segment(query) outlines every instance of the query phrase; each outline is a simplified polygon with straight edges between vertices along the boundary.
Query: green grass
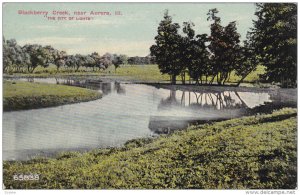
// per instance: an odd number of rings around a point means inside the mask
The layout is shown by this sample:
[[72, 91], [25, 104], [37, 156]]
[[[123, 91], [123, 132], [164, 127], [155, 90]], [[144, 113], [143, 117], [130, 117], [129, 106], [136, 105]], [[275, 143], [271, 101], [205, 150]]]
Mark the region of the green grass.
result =
[[93, 100], [100, 98], [102, 96], [99, 92], [87, 89], [77, 87], [58, 85], [53, 84], [37, 83], [24, 82], [16, 81], [18, 82], [8, 81], [4, 81], [3, 86], [3, 107], [5, 111], [14, 110], [30, 109], [35, 108], [54, 106], [71, 103]]
[[[46, 68], [38, 67], [33, 74], [17, 73], [12, 74], [18, 76], [31, 76], [38, 77], [61, 76], [70, 76], [77, 75], [75, 76], [95, 75], [99, 75], [127, 77], [123, 79], [125, 79], [146, 82], [169, 82], [170, 78], [167, 74], [163, 75], [161, 74], [157, 65], [123, 65], [119, 67], [115, 73], [114, 65], [109, 67], [109, 68], [103, 71], [92, 71], [92, 69], [80, 68], [78, 72], [76, 72], [73, 70], [68, 70], [65, 68], [61, 68], [59, 72], [57, 72], [56, 67], [53, 65]], [[258, 66], [256, 71], [252, 72], [245, 78], [244, 82], [248, 83], [259, 82], [259, 74], [264, 73], [264, 66]], [[231, 83], [236, 83], [240, 78], [233, 73], [229, 81]], [[179, 75], [176, 80], [181, 81], [181, 77]], [[190, 76], [186, 75], [186, 80], [188, 80]]]
[[[100, 149], [85, 153], [70, 152], [61, 154], [56, 158], [45, 159], [39, 158], [33, 160], [12, 162], [4, 161], [4, 186], [9, 189], [34, 189], [39, 188], [48, 189], [67, 188], [136, 189], [155, 189], [160, 188], [164, 189], [185, 188], [212, 189], [295, 189], [297, 177], [297, 126], [296, 109], [285, 108], [267, 115], [260, 115], [229, 120], [208, 125], [190, 127], [186, 130], [176, 132], [167, 136], [163, 136], [153, 139], [141, 139], [130, 141], [122, 148]], [[36, 181], [13, 181], [13, 174], [39, 174], [40, 179]]]

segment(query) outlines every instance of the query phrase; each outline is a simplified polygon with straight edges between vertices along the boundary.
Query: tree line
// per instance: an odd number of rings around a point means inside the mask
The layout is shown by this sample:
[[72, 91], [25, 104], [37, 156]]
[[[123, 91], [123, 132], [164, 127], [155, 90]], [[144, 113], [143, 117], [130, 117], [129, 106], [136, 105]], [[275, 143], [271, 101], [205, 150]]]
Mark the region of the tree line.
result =
[[182, 31], [180, 34], [180, 24], [172, 22], [172, 18], [166, 10], [163, 18], [158, 27], [158, 33], [155, 39], [155, 44], [150, 47], [151, 55], [155, 57], [157, 63], [162, 74], [168, 74], [171, 78], [171, 83], [176, 84], [176, 76], [181, 76], [182, 83], [185, 84], [185, 78], [186, 72], [196, 84], [212, 84], [215, 82], [219, 85], [225, 85], [229, 80], [231, 75], [235, 74], [240, 77], [237, 86], [259, 65], [266, 66], [266, 73], [261, 75], [261, 79], [268, 82], [274, 82], [279, 83], [284, 87], [296, 87], [297, 81], [297, 5], [290, 3], [258, 3], [255, 14], [258, 19], [252, 23], [255, 25], [248, 31], [246, 40], [241, 43], [240, 35], [237, 31], [236, 21], [229, 22], [226, 26], [222, 25], [217, 9], [210, 9], [207, 14], [207, 20], [211, 21], [210, 28], [210, 35], [204, 34], [195, 35], [194, 24], [191, 22], [184, 22], [182, 26]]
[[3, 38], [3, 73], [11, 72], [15, 72], [32, 73], [39, 66], [46, 68], [51, 64], [55, 65], [58, 72], [61, 67], [71, 70], [78, 71], [80, 67], [88, 68], [94, 71], [104, 70], [113, 64], [116, 70], [120, 65], [125, 64], [149, 64], [153, 63], [153, 57], [148, 56], [144, 57], [134, 56], [136, 57], [129, 57], [126, 55], [121, 55], [106, 53], [101, 56], [96, 52], [86, 55], [79, 54], [73, 55], [68, 55], [65, 51], [61, 51], [56, 49], [51, 46], [44, 46], [36, 44], [27, 44], [23, 46], [18, 45], [15, 39], [6, 40]]

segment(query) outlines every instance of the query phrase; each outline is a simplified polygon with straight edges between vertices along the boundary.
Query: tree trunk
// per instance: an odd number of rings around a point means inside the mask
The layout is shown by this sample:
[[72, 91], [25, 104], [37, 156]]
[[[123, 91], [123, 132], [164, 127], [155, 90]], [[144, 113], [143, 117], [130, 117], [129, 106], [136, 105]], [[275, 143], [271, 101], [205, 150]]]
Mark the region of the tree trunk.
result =
[[75, 72], [78, 72], [80, 66], [77, 66]]
[[29, 69], [29, 73], [33, 73], [34, 69], [35, 71], [36, 66], [34, 67], [31, 68], [33, 69]]
[[176, 82], [176, 75], [172, 75], [171, 79], [172, 78], [171, 84], [174, 84], [175, 86]]
[[248, 74], [244, 76], [243, 76], [241, 80], [240, 79], [236, 85], [237, 87], [241, 84]]
[[214, 75], [209, 83], [211, 86], [213, 82], [216, 75]]
[[185, 72], [184, 72], [182, 73], [181, 74], [182, 84], [185, 84]]
[[221, 85], [222, 81], [221, 76], [221, 74], [219, 78], [219, 74], [217, 74], [217, 81], [218, 85]]
[[240, 81], [239, 80], [236, 86], [239, 86], [243, 81], [255, 68], [252, 68], [251, 70], [244, 75]]

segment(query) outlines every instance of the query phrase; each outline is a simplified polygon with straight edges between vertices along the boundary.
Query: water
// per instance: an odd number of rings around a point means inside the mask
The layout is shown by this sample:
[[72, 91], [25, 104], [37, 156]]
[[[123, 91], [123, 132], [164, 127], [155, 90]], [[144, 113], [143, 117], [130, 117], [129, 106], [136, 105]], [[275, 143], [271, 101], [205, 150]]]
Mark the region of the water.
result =
[[65, 84], [90, 88], [96, 90], [102, 91], [104, 95], [102, 99], [93, 101], [48, 108], [37, 109], [22, 111], [4, 112], [3, 117], [3, 160], [22, 160], [29, 159], [36, 155], [51, 155], [61, 151], [79, 151], [97, 148], [121, 146], [127, 141], [135, 138], [148, 137], [164, 133], [169, 133], [177, 129], [184, 128], [190, 124], [234, 118], [249, 114], [254, 109], [284, 101], [283, 99], [278, 100], [278, 92], [273, 90], [260, 92], [234, 91], [227, 90], [207, 93], [176, 90], [159, 89], [152, 86], [137, 84], [124, 84], [116, 82], [104, 82], [97, 80], [47, 79], [35, 79], [34, 82], [41, 82]]

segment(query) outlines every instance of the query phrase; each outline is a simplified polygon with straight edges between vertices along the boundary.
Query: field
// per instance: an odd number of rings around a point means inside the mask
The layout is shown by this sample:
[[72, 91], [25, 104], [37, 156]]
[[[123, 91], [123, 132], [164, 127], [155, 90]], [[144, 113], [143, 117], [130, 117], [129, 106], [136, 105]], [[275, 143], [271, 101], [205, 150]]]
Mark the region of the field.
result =
[[[56, 66], [50, 66], [47, 68], [38, 67], [32, 74], [26, 73], [15, 73], [11, 75], [18, 76], [23, 76], [42, 77], [65, 76], [71, 76], [75, 75], [82, 76], [92, 75], [109, 76], [118, 76], [124, 79], [136, 81], [147, 82], [169, 82], [170, 78], [168, 75], [163, 75], [161, 74], [157, 65], [123, 65], [115, 71], [114, 66], [110, 66], [108, 69], [101, 71], [92, 71], [92, 69], [86, 69], [81, 67], [77, 73], [73, 70], [68, 70], [65, 68], [61, 68], [57, 73]], [[253, 83], [259, 81], [259, 74], [264, 73], [264, 66], [258, 66], [256, 71], [252, 72], [245, 78], [244, 83]], [[231, 83], [236, 83], [240, 78], [233, 73], [229, 81]], [[181, 81], [181, 79], [178, 75], [177, 81]], [[188, 80], [190, 76], [186, 75], [186, 80]]]
[[[71, 188], [106, 189], [166, 189], [187, 188], [212, 189], [295, 189], [297, 185], [297, 110], [286, 108], [267, 115], [258, 115], [198, 126], [193, 126], [166, 136], [161, 136], [157, 138], [146, 138], [129, 141], [124, 147], [100, 149], [85, 153], [70, 152], [61, 154], [54, 158], [47, 159], [39, 158], [28, 161], [4, 162], [4, 186], [9, 189], [33, 189], [38, 188], [51, 189], [62, 188], [67, 189]], [[23, 178], [23, 174], [39, 174], [38, 180], [14, 181], [13, 177]]]
[[46, 107], [79, 102], [92, 100], [100, 98], [101, 94], [99, 92], [87, 89], [76, 87], [59, 85], [39, 83], [22, 82], [4, 81], [3, 88], [3, 107], [5, 111], [13, 110], [17, 110], [37, 108]]

